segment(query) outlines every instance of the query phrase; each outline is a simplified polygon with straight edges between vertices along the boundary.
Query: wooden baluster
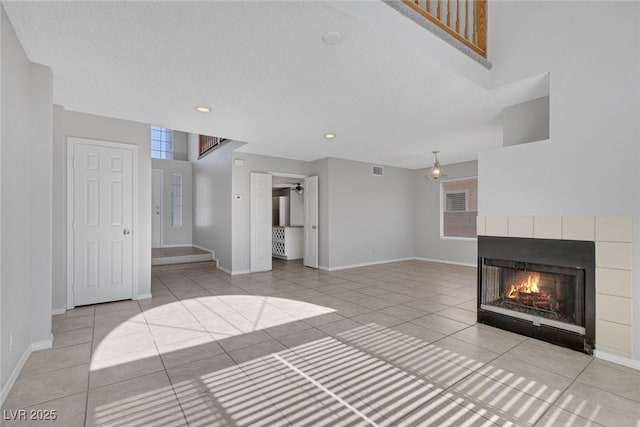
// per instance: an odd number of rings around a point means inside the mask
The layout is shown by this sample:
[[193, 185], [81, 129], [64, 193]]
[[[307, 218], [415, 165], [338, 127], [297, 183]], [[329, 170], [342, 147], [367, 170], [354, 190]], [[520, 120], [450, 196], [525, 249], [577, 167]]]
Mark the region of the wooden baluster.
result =
[[477, 36], [475, 44], [479, 48], [484, 52], [486, 57], [487, 19], [486, 9], [487, 5], [487, 0], [476, 0], [474, 12], [476, 19], [475, 21], [477, 29], [475, 32]]
[[426, 8], [427, 12], [431, 13], [431, 0], [426, 0]]
[[449, 0], [447, 0], [447, 26], [450, 28], [452, 28], [452, 24], [451, 9], [451, 1]]
[[472, 14], [472, 26], [473, 24], [472, 30], [472, 34], [471, 41], [475, 46], [477, 39], [477, 19], [476, 8], [477, 4], [476, 4], [475, 0], [473, 0], [471, 3], [473, 7]]
[[456, 0], [456, 20], [455, 29], [456, 33], [461, 34], [460, 31], [460, 0]]
[[441, 8], [442, 0], [437, 0], [437, 16], [438, 20], [441, 20]]
[[464, 27], [464, 38], [468, 40], [469, 38], [469, 16], [468, 12], [469, 8], [469, 0], [465, 0], [465, 8]]

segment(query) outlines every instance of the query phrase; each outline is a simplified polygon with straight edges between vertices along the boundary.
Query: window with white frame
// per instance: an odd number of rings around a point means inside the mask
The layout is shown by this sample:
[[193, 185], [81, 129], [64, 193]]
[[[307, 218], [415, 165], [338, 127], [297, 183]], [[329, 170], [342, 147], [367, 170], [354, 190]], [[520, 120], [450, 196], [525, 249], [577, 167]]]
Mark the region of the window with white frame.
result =
[[178, 174], [171, 174], [171, 225], [174, 227], [182, 227], [183, 200], [183, 196], [182, 175]]
[[477, 238], [476, 222], [477, 212], [477, 177], [468, 178], [444, 181], [440, 183], [441, 187], [441, 237], [458, 238]]
[[173, 159], [173, 130], [155, 126], [151, 126], [150, 132], [151, 136], [150, 140], [151, 144], [151, 157], [159, 159]]

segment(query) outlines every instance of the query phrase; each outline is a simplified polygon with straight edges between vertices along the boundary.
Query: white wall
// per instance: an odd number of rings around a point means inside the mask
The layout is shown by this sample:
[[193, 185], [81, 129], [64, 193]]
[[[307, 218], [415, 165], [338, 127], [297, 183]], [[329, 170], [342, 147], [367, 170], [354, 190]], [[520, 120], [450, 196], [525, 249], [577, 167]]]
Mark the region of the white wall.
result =
[[[640, 128], [640, 48], [640, 4], [635, 2], [492, 2], [489, 9], [489, 48], [493, 85], [500, 85], [545, 72], [550, 72], [550, 140], [508, 147], [479, 154], [479, 216], [507, 215], [632, 215], [634, 219], [634, 241], [640, 241], [640, 192], [638, 166], [640, 162], [639, 142]], [[634, 245], [634, 324], [640, 324], [640, 245]], [[640, 359], [640, 328], [635, 328], [634, 357]]]
[[413, 257], [413, 229], [415, 186], [412, 171], [407, 169], [385, 166], [383, 177], [372, 176], [371, 164], [340, 159], [328, 158], [328, 196], [329, 200], [328, 215], [329, 250], [327, 267], [332, 268], [364, 263]]
[[309, 162], [243, 153], [234, 153], [234, 158], [245, 160], [243, 166], [232, 166], [232, 195], [241, 195], [241, 200], [232, 200], [232, 272], [248, 272], [250, 268], [250, 172], [278, 172], [305, 175], [309, 175]]
[[[162, 193], [162, 206], [161, 210], [162, 220], [162, 235], [161, 246], [174, 246], [178, 245], [189, 246], [192, 244], [192, 227], [193, 217], [192, 208], [193, 204], [192, 195], [192, 163], [187, 161], [156, 159], [152, 159], [152, 169], [157, 169], [162, 170], [163, 174]], [[182, 226], [176, 227], [171, 225], [172, 206], [171, 205], [171, 180], [172, 174], [178, 174], [182, 176], [182, 189], [183, 199]]]
[[[2, 7], [0, 6], [1, 21], [0, 76], [1, 85], [0, 120], [1, 135], [0, 144], [0, 295], [0, 402], [5, 398], [11, 384], [29, 353], [34, 343], [40, 346], [46, 346], [51, 334], [51, 190], [52, 110], [52, 77], [49, 69], [29, 62]], [[14, 344], [10, 350], [10, 335]]]
[[188, 133], [174, 130], [173, 135], [173, 160], [177, 160], [188, 161]]
[[503, 136], [503, 146], [507, 146], [545, 140], [549, 138], [549, 97], [547, 96], [504, 108], [502, 112]]
[[[476, 265], [477, 259], [477, 240], [464, 240], [445, 238], [440, 238], [440, 183], [432, 181], [426, 178], [429, 169], [420, 169], [413, 171], [413, 178], [415, 182], [415, 213], [414, 230], [415, 256], [422, 258], [451, 262]], [[464, 178], [477, 176], [477, 161], [442, 166], [447, 175], [446, 179]]]
[[193, 163], [193, 244], [213, 251], [219, 267], [230, 272], [232, 268], [232, 166], [233, 151], [244, 143], [233, 141], [225, 144], [202, 158], [198, 160], [198, 134], [188, 134], [189, 154], [188, 159]]
[[66, 181], [67, 166], [66, 157], [67, 137], [77, 137], [138, 145], [138, 229], [132, 231], [138, 235], [138, 289], [139, 295], [149, 294], [151, 279], [151, 169], [149, 124], [140, 123], [82, 113], [67, 111], [60, 107], [56, 106], [54, 120], [54, 145], [53, 182], [54, 187], [53, 196], [55, 202], [53, 215], [55, 232], [53, 243], [55, 250], [53, 292], [53, 306], [55, 310], [63, 309], [66, 304]]

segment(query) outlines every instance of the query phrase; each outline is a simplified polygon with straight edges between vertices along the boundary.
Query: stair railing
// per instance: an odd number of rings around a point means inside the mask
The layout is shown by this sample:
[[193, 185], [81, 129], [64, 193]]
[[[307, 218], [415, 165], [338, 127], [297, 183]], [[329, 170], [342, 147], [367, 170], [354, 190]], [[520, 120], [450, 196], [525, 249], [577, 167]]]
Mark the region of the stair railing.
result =
[[480, 55], [486, 58], [487, 52], [487, 0], [401, 0], [407, 5], [431, 22]]

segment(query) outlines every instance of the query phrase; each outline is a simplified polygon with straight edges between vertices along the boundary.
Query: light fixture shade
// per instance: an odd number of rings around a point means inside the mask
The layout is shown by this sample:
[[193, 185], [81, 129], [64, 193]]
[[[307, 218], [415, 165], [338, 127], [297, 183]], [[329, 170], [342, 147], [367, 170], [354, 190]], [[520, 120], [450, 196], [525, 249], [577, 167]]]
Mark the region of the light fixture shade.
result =
[[431, 180], [436, 181], [441, 179], [446, 176], [438, 160], [437, 155], [440, 151], [432, 151], [433, 155], [434, 153], [435, 159], [433, 167], [428, 171], [427, 178]]

